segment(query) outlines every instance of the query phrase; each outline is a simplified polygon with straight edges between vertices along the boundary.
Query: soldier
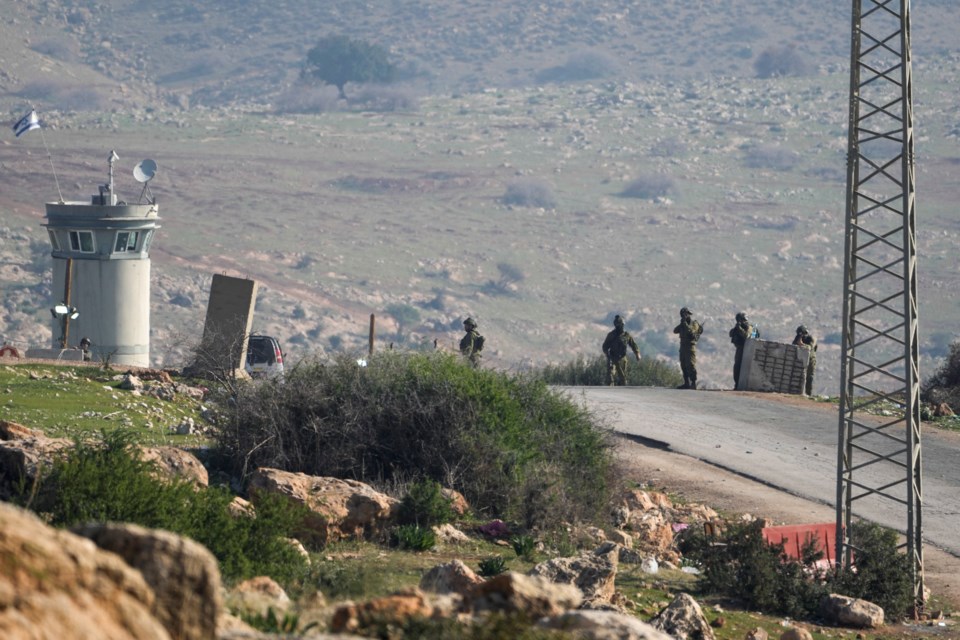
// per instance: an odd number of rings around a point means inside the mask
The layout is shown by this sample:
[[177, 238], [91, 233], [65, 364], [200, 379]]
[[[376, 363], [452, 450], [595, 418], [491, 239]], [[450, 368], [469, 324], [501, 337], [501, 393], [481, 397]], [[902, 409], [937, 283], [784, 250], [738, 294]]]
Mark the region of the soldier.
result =
[[90, 349], [92, 345], [91, 341], [87, 337], [83, 337], [80, 342], [79, 346], [82, 352], [82, 360], [85, 362], [92, 360], [91, 351]]
[[477, 324], [470, 316], [463, 322], [463, 326], [466, 333], [459, 343], [459, 347], [462, 355], [475, 367], [479, 367], [481, 355], [485, 340], [484, 337], [477, 332]]
[[738, 312], [735, 317], [736, 325], [730, 330], [729, 335], [736, 348], [733, 371], [735, 390], [739, 388], [739, 378], [741, 367], [744, 346], [748, 338], [759, 339], [759, 331], [749, 323], [746, 314], [742, 312]]
[[634, 353], [636, 360], [640, 362], [640, 354], [636, 342], [624, 328], [624, 321], [620, 315], [616, 315], [614, 321], [614, 330], [608, 333], [601, 349], [607, 358], [608, 369], [607, 374], [607, 386], [622, 386], [626, 385], [627, 352], [628, 348]]
[[688, 308], [684, 307], [680, 309], [680, 323], [675, 327], [673, 332], [679, 335], [680, 340], [679, 359], [684, 382], [679, 388], [684, 389], [697, 389], [696, 344], [703, 332], [703, 326], [692, 318], [692, 314]]
[[796, 330], [796, 335], [792, 343], [794, 345], [804, 347], [809, 350], [809, 357], [806, 374], [805, 396], [812, 396], [812, 388], [816, 365], [816, 358], [817, 342], [816, 338], [809, 334], [808, 329], [803, 325], [799, 325]]

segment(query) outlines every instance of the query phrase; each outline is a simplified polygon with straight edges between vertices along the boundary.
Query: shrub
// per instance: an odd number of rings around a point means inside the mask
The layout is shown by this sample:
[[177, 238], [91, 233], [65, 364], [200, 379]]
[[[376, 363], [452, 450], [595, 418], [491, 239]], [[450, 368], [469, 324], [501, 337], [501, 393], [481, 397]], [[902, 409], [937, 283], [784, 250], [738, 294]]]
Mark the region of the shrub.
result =
[[150, 528], [163, 529], [192, 538], [207, 547], [218, 560], [222, 574], [227, 581], [268, 574], [283, 583], [299, 576], [304, 567], [304, 560], [284, 538], [290, 535], [302, 521], [303, 513], [280, 496], [258, 501], [256, 518], [234, 517], [227, 509], [233, 497], [228, 490], [218, 487], [197, 490], [188, 481], [158, 481], [154, 464], [141, 460], [129, 434], [118, 430], [101, 434], [102, 442], [79, 441], [41, 477], [34, 499], [23, 493], [20, 502], [36, 512], [45, 514], [55, 526], [66, 527], [85, 522], [129, 522]]
[[[534, 370], [529, 374], [549, 384], [581, 386], [606, 385], [607, 364], [605, 356], [588, 357], [580, 354], [573, 360], [558, 364], [550, 364]], [[643, 358], [639, 363], [629, 362], [626, 382], [628, 386], [655, 386], [673, 388], [682, 382], [681, 375], [675, 366], [652, 358]]]
[[391, 532], [391, 540], [393, 544], [401, 549], [413, 551], [426, 551], [431, 549], [436, 546], [437, 540], [436, 535], [430, 527], [412, 524], [410, 525], [401, 525], [394, 528]]
[[498, 575], [502, 573], [506, 570], [506, 563], [503, 557], [498, 555], [496, 555], [480, 560], [478, 567], [479, 574], [484, 577], [490, 577]]
[[397, 522], [402, 525], [418, 525], [422, 527], [430, 527], [451, 522], [455, 516], [449, 499], [443, 495], [441, 486], [438, 482], [427, 479], [416, 482], [401, 501], [397, 511]]
[[[461, 491], [480, 516], [529, 521], [529, 488], [535, 485], [549, 486], [556, 505], [550, 516], [572, 522], [600, 516], [613, 485], [613, 461], [608, 431], [597, 426], [587, 410], [535, 378], [473, 368], [457, 355], [439, 352], [413, 353], [390, 351], [372, 355], [366, 368], [357, 366], [355, 357], [344, 355], [327, 364], [305, 362], [285, 376], [283, 384], [251, 385], [239, 388], [225, 408], [216, 437], [230, 469], [237, 473], [263, 466], [311, 474], [380, 482], [396, 482], [412, 477], [428, 478]], [[545, 528], [558, 525], [560, 520], [531, 522]]]
[[507, 186], [501, 201], [505, 204], [526, 207], [536, 207], [550, 209], [556, 207], [556, 200], [550, 185], [543, 181], [534, 179], [512, 180]]
[[532, 558], [535, 548], [536, 541], [532, 536], [526, 535], [517, 535], [510, 539], [510, 543], [518, 558], [520, 558], [528, 560]]
[[817, 610], [820, 600], [828, 591], [821, 581], [810, 578], [810, 569], [818, 557], [811, 544], [802, 551], [802, 561], [792, 560], [784, 554], [783, 545], [771, 545], [764, 539], [759, 526], [755, 523], [731, 525], [723, 534], [719, 544], [714, 544], [701, 533], [693, 532], [684, 538], [681, 549], [686, 558], [698, 561], [701, 567], [700, 588], [708, 592], [719, 593], [742, 599], [750, 609], [800, 618], [807, 617]]
[[868, 600], [882, 607], [889, 622], [899, 620], [908, 614], [913, 605], [913, 585], [909, 557], [898, 551], [898, 537], [896, 532], [873, 523], [860, 522], [852, 524], [850, 532], [850, 543], [854, 550], [855, 557], [853, 570], [846, 570], [837, 575], [832, 582], [834, 591], [849, 596]]
[[624, 187], [620, 194], [623, 197], [647, 199], [653, 199], [661, 197], [665, 197], [674, 193], [676, 188], [674, 180], [668, 176], [656, 174], [651, 174], [638, 177]]
[[945, 360], [936, 371], [929, 379], [925, 385], [928, 389], [933, 388], [947, 388], [960, 386], [960, 340], [950, 343], [949, 348], [949, 352]]
[[616, 75], [620, 70], [620, 65], [615, 57], [603, 51], [591, 50], [582, 50], [570, 54], [563, 65], [546, 68], [537, 74], [536, 80], [543, 83], [552, 82], [574, 82], [605, 78]]
[[761, 52], [754, 63], [754, 69], [758, 78], [769, 78], [783, 76], [803, 76], [811, 73], [812, 66], [795, 45], [790, 44], [771, 46]]

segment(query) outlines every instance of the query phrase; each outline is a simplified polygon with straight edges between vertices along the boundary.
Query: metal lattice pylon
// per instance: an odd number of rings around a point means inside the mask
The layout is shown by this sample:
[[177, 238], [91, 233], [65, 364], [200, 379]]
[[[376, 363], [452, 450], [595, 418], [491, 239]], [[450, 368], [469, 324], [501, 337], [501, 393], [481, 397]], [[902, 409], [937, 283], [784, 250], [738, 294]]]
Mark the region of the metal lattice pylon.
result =
[[[923, 553], [921, 533], [922, 505], [914, 150], [909, 0], [853, 0], [852, 40], [845, 241], [843, 327], [837, 486], [837, 559], [848, 566], [856, 553], [849, 536], [854, 508], [870, 501], [906, 511], [906, 552], [911, 559], [915, 603], [923, 607]], [[888, 417], [879, 418], [868, 410], [882, 407]]]

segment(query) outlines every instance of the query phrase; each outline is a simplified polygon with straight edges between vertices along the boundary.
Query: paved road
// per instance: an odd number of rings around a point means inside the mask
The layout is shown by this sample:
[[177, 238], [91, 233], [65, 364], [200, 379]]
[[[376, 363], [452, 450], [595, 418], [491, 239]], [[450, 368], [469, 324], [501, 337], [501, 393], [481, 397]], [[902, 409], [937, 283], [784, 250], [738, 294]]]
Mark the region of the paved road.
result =
[[[836, 504], [838, 413], [836, 405], [819, 404], [794, 397], [715, 391], [694, 392], [668, 389], [633, 387], [568, 387], [563, 389], [598, 413], [615, 431], [644, 439], [647, 443], [702, 460], [793, 494], [831, 506]], [[927, 428], [922, 433], [923, 481], [922, 525], [924, 541], [960, 557], [960, 435]], [[907, 520], [906, 507], [889, 499], [856, 500], [853, 514], [904, 532]], [[887, 464], [856, 471], [860, 474], [876, 474], [866, 484], [874, 487], [896, 475]]]

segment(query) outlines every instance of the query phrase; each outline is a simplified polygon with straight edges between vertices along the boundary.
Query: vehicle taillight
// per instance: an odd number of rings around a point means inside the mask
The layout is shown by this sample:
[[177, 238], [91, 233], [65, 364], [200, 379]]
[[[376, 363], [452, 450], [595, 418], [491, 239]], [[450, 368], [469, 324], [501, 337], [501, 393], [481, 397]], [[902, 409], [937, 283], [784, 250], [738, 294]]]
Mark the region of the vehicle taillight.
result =
[[282, 353], [279, 348], [275, 348], [275, 353], [276, 361], [279, 365], [283, 363]]

